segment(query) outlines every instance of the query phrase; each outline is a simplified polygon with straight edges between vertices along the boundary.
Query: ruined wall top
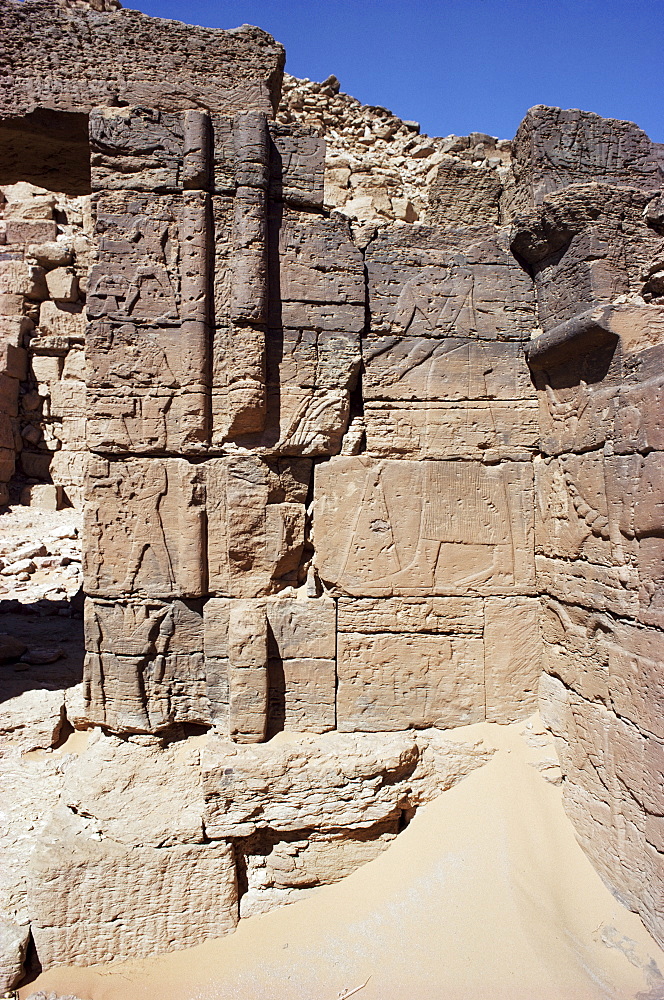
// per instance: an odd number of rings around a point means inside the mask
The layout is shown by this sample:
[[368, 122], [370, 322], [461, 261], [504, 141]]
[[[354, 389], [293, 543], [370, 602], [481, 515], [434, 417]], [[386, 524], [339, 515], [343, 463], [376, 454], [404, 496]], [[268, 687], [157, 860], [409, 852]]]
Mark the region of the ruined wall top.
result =
[[83, 113], [98, 105], [142, 104], [168, 111], [200, 106], [224, 114], [255, 108], [271, 115], [278, 102], [285, 56], [283, 47], [261, 29], [246, 25], [229, 31], [186, 25], [176, 21], [150, 17], [138, 11], [118, 9], [106, 0], [88, 4], [37, 0], [7, 0], [1, 5], [0, 17], [3, 57], [0, 69], [0, 118], [27, 114], [39, 108]]

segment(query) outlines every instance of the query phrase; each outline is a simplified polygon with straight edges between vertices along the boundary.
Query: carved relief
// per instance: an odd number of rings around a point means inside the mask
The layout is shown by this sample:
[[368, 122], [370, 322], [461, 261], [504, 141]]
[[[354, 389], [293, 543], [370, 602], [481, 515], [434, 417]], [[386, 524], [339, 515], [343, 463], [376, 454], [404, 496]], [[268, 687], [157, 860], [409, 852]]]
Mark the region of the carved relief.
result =
[[360, 458], [339, 458], [317, 468], [314, 525], [318, 572], [327, 583], [345, 593], [373, 596], [480, 593], [526, 592], [534, 586], [532, 485], [530, 464], [508, 462], [492, 467], [473, 462], [381, 462]]
[[298, 570], [304, 545], [305, 517], [304, 502], [307, 494], [310, 464], [307, 460], [284, 460], [279, 463], [270, 464], [253, 455], [213, 459], [205, 463], [208, 498], [207, 512], [208, 536], [209, 585], [211, 593], [246, 598], [275, 592], [287, 585], [298, 583]]
[[91, 322], [88, 337], [90, 447], [110, 452], [200, 451], [207, 441], [208, 425], [207, 405], [209, 320], [208, 279], [209, 206], [204, 192], [185, 192], [181, 199], [117, 194], [99, 196], [96, 225], [100, 233], [100, 262], [91, 270], [87, 311]]
[[477, 225], [452, 230], [433, 227], [402, 228], [386, 231], [369, 245], [366, 255], [370, 296], [372, 303], [372, 332], [431, 337], [451, 336], [495, 340], [518, 340], [529, 335], [531, 329], [536, 326], [530, 280], [508, 250], [506, 234], [492, 226]]
[[211, 719], [203, 651], [203, 623], [200, 608], [180, 602], [113, 602], [87, 599], [85, 613], [86, 648], [85, 687], [89, 718], [117, 730], [147, 732], [166, 728], [176, 722], [209, 723]]
[[130, 459], [126, 461], [111, 461], [92, 456], [89, 464], [86, 500], [84, 562], [85, 584], [88, 593], [107, 597], [137, 594], [153, 597], [182, 596], [201, 596], [205, 591], [205, 565], [203, 522], [205, 494], [201, 469], [182, 459]]

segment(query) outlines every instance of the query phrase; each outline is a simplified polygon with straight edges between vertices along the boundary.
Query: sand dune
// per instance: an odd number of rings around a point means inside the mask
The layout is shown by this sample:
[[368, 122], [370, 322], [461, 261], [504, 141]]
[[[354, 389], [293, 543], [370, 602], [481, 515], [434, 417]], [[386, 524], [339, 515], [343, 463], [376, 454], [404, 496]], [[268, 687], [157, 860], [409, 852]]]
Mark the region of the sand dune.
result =
[[490, 762], [421, 810], [389, 850], [338, 884], [328, 886], [299, 903], [242, 922], [235, 934], [190, 950], [146, 960], [82, 969], [53, 969], [19, 992], [22, 1000], [37, 989], [74, 993], [87, 1000], [337, 1000], [357, 988], [357, 1000], [480, 1000], [590, 1000], [664, 997], [664, 956], [637, 918], [614, 899], [578, 846], [561, 804], [561, 789], [546, 779], [538, 767], [553, 755], [535, 728], [485, 724], [457, 730], [459, 739], [477, 738], [499, 749]]

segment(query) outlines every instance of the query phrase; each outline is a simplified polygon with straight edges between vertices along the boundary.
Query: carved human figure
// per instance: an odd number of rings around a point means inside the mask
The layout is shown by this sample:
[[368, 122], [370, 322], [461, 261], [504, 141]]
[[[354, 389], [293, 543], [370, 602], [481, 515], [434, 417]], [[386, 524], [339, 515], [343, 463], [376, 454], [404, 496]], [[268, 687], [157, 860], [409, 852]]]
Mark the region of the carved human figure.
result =
[[130, 593], [134, 590], [136, 580], [148, 548], [157, 561], [162, 579], [168, 582], [170, 589], [175, 585], [175, 574], [167, 544], [159, 509], [161, 499], [166, 493], [168, 484], [166, 470], [160, 461], [147, 462], [142, 472], [137, 472], [131, 477], [130, 485], [133, 501], [132, 508], [135, 512], [133, 527], [133, 537], [123, 589]]

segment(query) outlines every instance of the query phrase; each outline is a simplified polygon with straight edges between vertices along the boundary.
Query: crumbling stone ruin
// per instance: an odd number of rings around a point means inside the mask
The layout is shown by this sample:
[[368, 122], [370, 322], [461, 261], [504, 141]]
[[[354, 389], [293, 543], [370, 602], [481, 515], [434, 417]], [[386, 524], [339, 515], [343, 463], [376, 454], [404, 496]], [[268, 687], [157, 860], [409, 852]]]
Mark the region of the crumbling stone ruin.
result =
[[[13, 690], [1, 713], [5, 802], [1, 987], [12, 988], [32, 947], [43, 968], [179, 949], [233, 929], [238, 921], [342, 877], [386, 847], [417, 808], [487, 761], [490, 751], [444, 732], [479, 721], [512, 722], [540, 709], [561, 754], [565, 803], [581, 843], [605, 880], [664, 945], [663, 511], [664, 151], [633, 124], [541, 106], [529, 110], [512, 143], [480, 134], [429, 139], [416, 126], [340, 93], [338, 83], [283, 79], [284, 49], [256, 27], [219, 31], [151, 18], [108, 0], [8, 0], [2, 5], [0, 327], [2, 338], [0, 477], [5, 504], [18, 473], [26, 504], [84, 507], [85, 664], [82, 684], [52, 672], [38, 689]], [[90, 735], [84, 752], [46, 755], [73, 727]]]

